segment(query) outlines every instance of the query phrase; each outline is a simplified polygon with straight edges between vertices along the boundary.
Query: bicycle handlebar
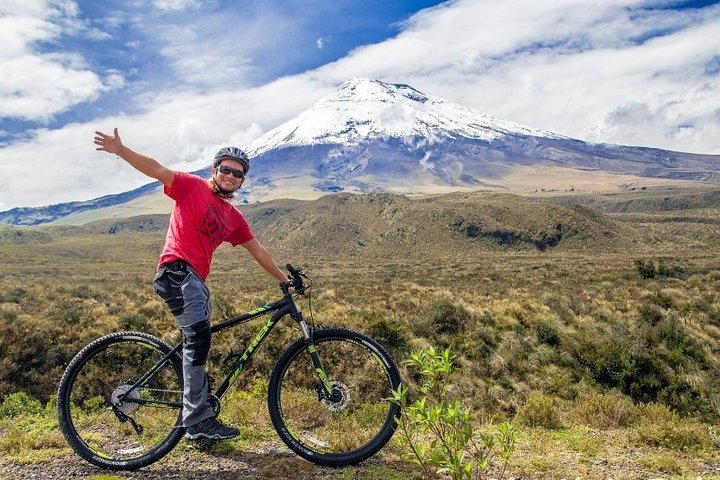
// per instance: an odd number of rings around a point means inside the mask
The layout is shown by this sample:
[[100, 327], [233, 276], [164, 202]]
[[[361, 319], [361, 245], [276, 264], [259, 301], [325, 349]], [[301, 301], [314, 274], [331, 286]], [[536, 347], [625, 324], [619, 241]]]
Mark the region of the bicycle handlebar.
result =
[[307, 277], [304, 270], [296, 268], [290, 264], [286, 264], [286, 268], [289, 272], [291, 277], [284, 285], [294, 288], [296, 293], [302, 295], [305, 291], [306, 287], [305, 283], [303, 279], [307, 279]]

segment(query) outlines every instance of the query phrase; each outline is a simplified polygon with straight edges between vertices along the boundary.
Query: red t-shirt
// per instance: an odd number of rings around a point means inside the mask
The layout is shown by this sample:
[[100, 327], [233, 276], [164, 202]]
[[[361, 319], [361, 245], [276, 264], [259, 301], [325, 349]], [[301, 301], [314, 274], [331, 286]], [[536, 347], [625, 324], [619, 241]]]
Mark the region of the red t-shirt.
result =
[[249, 241], [255, 238], [242, 213], [230, 203], [219, 198], [213, 193], [203, 178], [183, 172], [176, 172], [171, 187], [164, 187], [164, 193], [175, 201], [169, 224], [165, 244], [159, 259], [159, 265], [180, 259], [188, 262], [205, 280], [209, 273], [213, 253], [224, 240], [235, 246]]

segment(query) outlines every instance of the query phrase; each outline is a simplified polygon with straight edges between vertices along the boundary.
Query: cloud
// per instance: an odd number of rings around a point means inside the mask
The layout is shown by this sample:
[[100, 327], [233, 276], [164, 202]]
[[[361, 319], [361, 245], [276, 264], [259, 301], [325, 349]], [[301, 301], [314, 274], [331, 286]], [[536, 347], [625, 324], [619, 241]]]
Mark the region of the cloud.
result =
[[294, 59], [289, 53], [294, 47], [295, 38], [301, 34], [301, 26], [304, 22], [302, 13], [289, 8], [282, 8], [262, 2], [253, 2], [240, 9], [235, 9], [203, 7], [202, 15], [182, 14], [175, 20], [152, 14], [140, 21], [138, 26], [148, 38], [149, 43], [158, 46], [158, 50], [171, 69], [172, 85], [198, 89], [202, 91], [219, 90], [230, 87], [245, 88], [267, 81], [266, 74], [283, 68]]
[[132, 149], [155, 158], [171, 168], [184, 171], [193, 171], [209, 165], [212, 156], [220, 147], [229, 145], [244, 146], [270, 128], [307, 107], [306, 100], [328, 93], [334, 87], [310, 80], [289, 77], [255, 89], [223, 91], [202, 95], [174, 92], [146, 98], [146, 111], [137, 114], [112, 116], [81, 124], [72, 124], [56, 130], [40, 129], [30, 139], [0, 148], [0, 178], [27, 179], [27, 166], [41, 158], [50, 159], [44, 167], [33, 173], [30, 188], [26, 182], [14, 181], [3, 187], [0, 201], [9, 206], [38, 206], [78, 200], [85, 200], [138, 187], [151, 181], [111, 154], [95, 151], [92, 141], [95, 129], [109, 133], [117, 126], [123, 142]]
[[72, 21], [77, 12], [77, 7], [74, 2], [14, 1], [4, 5], [0, 11], [0, 44], [4, 46], [0, 52], [0, 70], [3, 74], [0, 78], [0, 118], [7, 117], [28, 120], [44, 121], [76, 104], [97, 98], [105, 88], [98, 75], [87, 68], [82, 57], [72, 52], [55, 53], [38, 51], [38, 46], [58, 41], [63, 31], [63, 23], [74, 29], [79, 27]]
[[[646, 1], [528, 0], [505, 2], [459, 0], [419, 12], [401, 25], [399, 34], [380, 43], [359, 47], [343, 58], [322, 67], [255, 86], [252, 79], [257, 60], [282, 55], [283, 35], [291, 36], [300, 28], [288, 14], [259, 6], [244, 18], [216, 11], [198, 18], [175, 28], [155, 28], [154, 36], [136, 44], [141, 50], [160, 45], [177, 83], [164, 90], [145, 89], [141, 94], [124, 98], [127, 112], [55, 129], [41, 129], [12, 144], [0, 145], [0, 179], [26, 179], [27, 164], [41, 158], [53, 158], [50, 166], [35, 173], [31, 188], [16, 180], [2, 186], [0, 201], [7, 206], [32, 206], [84, 199], [125, 191], [146, 183], [147, 179], [114, 156], [93, 151], [92, 131], [119, 128], [124, 141], [132, 148], [154, 157], [173, 168], [190, 171], [204, 166], [218, 147], [230, 144], [242, 146], [302, 111], [352, 76], [373, 76], [385, 81], [407, 83], [429, 95], [443, 97], [487, 114], [577, 138], [597, 142], [642, 145], [702, 153], [720, 153], [720, 79], [717, 53], [720, 49], [720, 6], [679, 11], [648, 7]], [[0, 68], [6, 73], [5, 62], [26, 56], [44, 66], [55, 65], [62, 95], [44, 94], [56, 86], [35, 84], [21, 97], [38, 105], [15, 108], [39, 115], [66, 96], [65, 107], [104, 92], [103, 88], [128, 88], [125, 72], [110, 69], [103, 73], [103, 80], [83, 66], [82, 56], [48, 57], [37, 54], [29, 46], [59, 38], [60, 22], [48, 20], [45, 2], [15, 2], [30, 13], [14, 14], [28, 25], [9, 34], [0, 25]], [[64, 75], [89, 73], [86, 87], [69, 86], [61, 81]], [[0, 108], [6, 108], [6, 98], [0, 77]], [[149, 16], [143, 28], [150, 30], [157, 17]], [[319, 37], [306, 35], [312, 45]]]
[[160, 10], [165, 11], [182, 11], [190, 9], [197, 9], [202, 6], [202, 2], [199, 0], [154, 0], [153, 5]]
[[[642, 1], [610, 1], [600, 3], [580, 0], [518, 1], [511, 2], [459, 1], [422, 11], [407, 21], [399, 35], [382, 43], [359, 48], [342, 60], [318, 69], [314, 74], [339, 81], [355, 75], [372, 75], [385, 80], [409, 83], [428, 94], [444, 97], [485, 113], [589, 141], [627, 144], [632, 143], [702, 153], [720, 153], [720, 128], [712, 117], [720, 96], [720, 85], [712, 67], [720, 47], [720, 6], [698, 10], [649, 9]], [[612, 113], [632, 101], [646, 104], [649, 111], [660, 113], [664, 118], [649, 125], [615, 125]], [[678, 125], [691, 125], [681, 137], [676, 136]]]
[[316, 45], [319, 50], [323, 50], [325, 47], [330, 41], [330, 39], [326, 37], [318, 37], [316, 41]]

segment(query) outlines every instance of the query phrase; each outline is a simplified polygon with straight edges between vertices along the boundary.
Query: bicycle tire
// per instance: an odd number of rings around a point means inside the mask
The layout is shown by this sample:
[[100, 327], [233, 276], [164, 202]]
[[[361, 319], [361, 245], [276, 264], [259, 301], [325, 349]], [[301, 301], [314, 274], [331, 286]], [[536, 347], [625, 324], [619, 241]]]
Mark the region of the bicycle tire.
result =
[[374, 455], [390, 440], [396, 428], [400, 410], [400, 406], [390, 401], [391, 391], [400, 387], [400, 376], [397, 366], [383, 347], [368, 336], [347, 329], [325, 329], [315, 331], [313, 335], [314, 347], [319, 355], [330, 383], [343, 395], [336, 403], [320, 397], [320, 381], [311, 361], [307, 342], [303, 339], [297, 341], [286, 350], [275, 365], [269, 382], [268, 393], [269, 412], [275, 430], [286, 445], [299, 456], [316, 464], [326, 466], [343, 466], [356, 464]]
[[[82, 458], [94, 465], [111, 470], [134, 470], [148, 465], [160, 459], [176, 446], [183, 435], [180, 406], [165, 406], [137, 403], [134, 399], [166, 401], [182, 405], [182, 365], [179, 355], [170, 356], [170, 360], [143, 388], [128, 392], [130, 382], [136, 381], [172, 349], [167, 343], [151, 335], [139, 332], [124, 331], [107, 335], [95, 340], [82, 349], [70, 362], [61, 379], [57, 393], [57, 411], [60, 428], [69, 445]], [[123, 402], [118, 400], [123, 393], [131, 398]]]

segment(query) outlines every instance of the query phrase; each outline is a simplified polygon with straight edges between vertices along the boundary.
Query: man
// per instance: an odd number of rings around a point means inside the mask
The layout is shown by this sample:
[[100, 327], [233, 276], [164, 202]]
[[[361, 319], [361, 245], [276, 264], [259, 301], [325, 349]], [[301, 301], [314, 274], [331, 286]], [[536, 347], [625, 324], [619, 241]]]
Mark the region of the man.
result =
[[182, 417], [187, 439], [218, 439], [231, 438], [239, 434], [239, 429], [225, 425], [216, 418], [208, 401], [208, 383], [205, 367], [211, 341], [210, 326], [211, 305], [208, 289], [205, 282], [209, 273], [213, 253], [224, 240], [235, 246], [242, 245], [267, 272], [283, 283], [289, 279], [277, 266], [270, 254], [254, 237], [242, 213], [228, 201], [242, 185], [250, 166], [250, 160], [242, 150], [232, 147], [223, 148], [215, 156], [209, 181], [190, 174], [171, 170], [154, 159], [133, 151], [123, 144], [116, 127], [112, 136], [96, 130], [94, 142], [97, 146], [96, 150], [115, 154], [140, 172], [163, 183], [165, 194], [175, 201], [163, 250], [160, 256], [154, 283], [155, 290], [167, 303], [184, 336], [183, 349], [183, 374], [184, 384]]

